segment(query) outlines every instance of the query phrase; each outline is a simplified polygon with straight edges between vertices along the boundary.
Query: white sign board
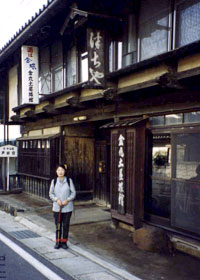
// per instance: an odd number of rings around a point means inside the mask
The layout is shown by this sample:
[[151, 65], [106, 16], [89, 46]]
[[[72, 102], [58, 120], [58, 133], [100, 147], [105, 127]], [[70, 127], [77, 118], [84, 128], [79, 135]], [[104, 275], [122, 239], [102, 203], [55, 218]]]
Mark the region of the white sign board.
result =
[[12, 157], [17, 157], [17, 147], [13, 145], [3, 145], [5, 146], [1, 146], [0, 149], [0, 157], [7, 157], [5, 158]]
[[39, 70], [38, 53], [38, 49], [37, 47], [29, 46], [22, 46], [21, 49], [21, 55], [22, 75], [22, 104], [38, 104], [39, 102], [39, 84], [38, 80]]

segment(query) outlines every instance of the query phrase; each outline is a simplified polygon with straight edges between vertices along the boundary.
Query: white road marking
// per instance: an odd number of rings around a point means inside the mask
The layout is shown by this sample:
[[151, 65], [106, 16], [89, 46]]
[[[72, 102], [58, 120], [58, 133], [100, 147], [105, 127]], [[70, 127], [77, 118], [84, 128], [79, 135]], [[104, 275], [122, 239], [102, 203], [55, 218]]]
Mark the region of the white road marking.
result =
[[16, 244], [8, 238], [2, 234], [0, 232], [0, 240], [3, 242], [14, 251], [30, 264], [37, 270], [46, 277], [50, 280], [64, 280], [64, 279], [60, 277], [55, 273], [47, 267], [32, 256]]

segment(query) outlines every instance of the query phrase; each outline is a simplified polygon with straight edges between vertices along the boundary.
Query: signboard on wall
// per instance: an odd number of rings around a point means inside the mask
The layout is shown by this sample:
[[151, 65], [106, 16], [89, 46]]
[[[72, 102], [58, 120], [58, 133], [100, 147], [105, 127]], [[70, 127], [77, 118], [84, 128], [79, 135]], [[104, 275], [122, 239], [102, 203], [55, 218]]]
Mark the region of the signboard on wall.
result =
[[29, 46], [22, 46], [21, 49], [21, 55], [22, 75], [22, 104], [38, 104], [39, 102], [39, 85], [38, 80], [39, 70], [38, 53], [38, 49], [37, 47]]
[[125, 212], [125, 134], [121, 132], [118, 136], [118, 212], [122, 214], [126, 213]]
[[104, 76], [105, 69], [104, 68], [104, 62], [105, 58], [104, 49], [104, 35], [102, 31], [98, 30], [88, 29], [88, 54], [89, 74], [89, 81], [91, 84], [98, 85], [103, 85], [105, 81]]

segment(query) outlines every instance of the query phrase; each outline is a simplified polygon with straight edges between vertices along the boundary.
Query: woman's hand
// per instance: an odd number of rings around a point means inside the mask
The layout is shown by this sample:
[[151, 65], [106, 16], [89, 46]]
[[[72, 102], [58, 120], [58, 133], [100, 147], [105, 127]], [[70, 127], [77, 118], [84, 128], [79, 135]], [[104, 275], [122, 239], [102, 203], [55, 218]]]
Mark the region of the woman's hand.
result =
[[59, 206], [61, 207], [63, 205], [61, 201], [62, 200], [57, 199], [57, 201], [56, 201]]
[[62, 203], [63, 206], [66, 206], [68, 204], [68, 200], [64, 200]]

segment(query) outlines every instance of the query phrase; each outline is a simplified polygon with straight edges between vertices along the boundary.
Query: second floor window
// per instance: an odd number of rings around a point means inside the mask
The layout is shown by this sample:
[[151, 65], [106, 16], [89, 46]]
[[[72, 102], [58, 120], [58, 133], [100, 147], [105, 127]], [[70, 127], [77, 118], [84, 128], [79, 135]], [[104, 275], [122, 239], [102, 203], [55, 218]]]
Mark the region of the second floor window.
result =
[[136, 16], [132, 14], [128, 16], [128, 17], [126, 29], [123, 40], [123, 50], [122, 63], [123, 67], [125, 67], [137, 62], [137, 39], [136, 20]]
[[140, 60], [143, 60], [165, 52], [169, 50], [169, 46], [168, 42], [170, 27], [169, 17], [169, 13], [170, 1], [168, 0], [159, 1], [151, 0], [142, 0], [141, 3], [139, 18], [139, 28], [140, 50]]
[[45, 94], [49, 94], [51, 90], [51, 79], [50, 62], [50, 51], [49, 47], [44, 47], [46, 48], [41, 48], [40, 53], [40, 67], [39, 84], [39, 93], [43, 95]]
[[77, 55], [76, 46], [74, 46], [69, 49], [68, 48], [67, 55], [67, 65], [66, 69], [67, 73], [67, 86], [71, 86], [76, 84], [77, 82]]
[[110, 72], [121, 69], [122, 67], [122, 41], [118, 40], [112, 40], [109, 45], [109, 72]]
[[[165, 0], [161, 1], [157, 0], [141, 0], [138, 10], [131, 14], [127, 15], [125, 19], [126, 23], [123, 33], [123, 39], [122, 54], [121, 51], [121, 47], [119, 44], [121, 40], [111, 40], [109, 47], [109, 71], [111, 72], [120, 69], [118, 62], [122, 61], [122, 66], [123, 68], [136, 63], [167, 52], [168, 51], [187, 45], [196, 41], [200, 40], [200, 0]], [[122, 32], [118, 32], [119, 37]]]
[[52, 70], [52, 91], [55, 92], [63, 89], [63, 57], [62, 42], [60, 41], [56, 41], [52, 46], [51, 52], [52, 58], [51, 64]]
[[80, 59], [81, 69], [80, 78], [80, 82], [84, 82], [88, 80], [88, 52], [86, 51], [82, 53], [81, 52]]
[[79, 82], [83, 82], [88, 81], [88, 57], [87, 42], [88, 38], [87, 40], [86, 30], [83, 30], [78, 37], [77, 43], [78, 51], [78, 57], [79, 69], [78, 78]]
[[39, 92], [41, 95], [48, 94], [58, 91], [63, 89], [63, 59], [62, 42], [60, 41], [55, 41], [55, 42], [52, 46], [48, 46], [40, 48], [40, 57], [39, 62], [40, 66], [39, 81]]
[[180, 47], [200, 39], [200, 1], [198, 0], [189, 0], [185, 1], [177, 0], [177, 5], [176, 3], [175, 9], [176, 13], [175, 14], [176, 18], [175, 47]]
[[72, 42], [67, 46], [66, 65], [66, 81], [67, 87], [72, 86], [78, 83], [84, 82], [88, 80], [88, 56], [86, 36], [86, 31], [85, 31], [79, 34], [78, 33], [76, 39], [72, 40]]

